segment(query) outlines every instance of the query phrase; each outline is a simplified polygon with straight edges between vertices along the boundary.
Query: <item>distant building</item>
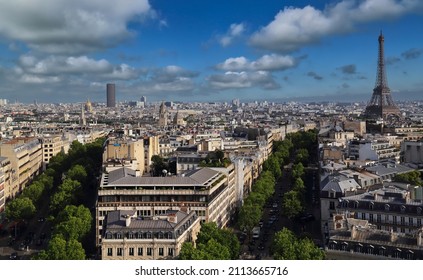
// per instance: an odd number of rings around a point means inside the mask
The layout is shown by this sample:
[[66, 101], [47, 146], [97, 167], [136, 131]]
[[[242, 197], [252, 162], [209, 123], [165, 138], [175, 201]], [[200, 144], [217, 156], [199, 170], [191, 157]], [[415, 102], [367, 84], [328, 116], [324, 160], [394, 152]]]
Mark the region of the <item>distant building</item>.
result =
[[403, 161], [407, 163], [411, 163], [415, 164], [419, 166], [423, 166], [423, 140], [419, 140], [421, 141], [404, 141], [401, 148], [403, 155]]
[[161, 127], [163, 127], [167, 126], [168, 116], [167, 110], [164, 102], [162, 102], [160, 106], [159, 113], [159, 121], [158, 125]]
[[107, 86], [107, 107], [116, 107], [116, 103], [115, 88], [115, 84], [112, 84], [108, 83]]

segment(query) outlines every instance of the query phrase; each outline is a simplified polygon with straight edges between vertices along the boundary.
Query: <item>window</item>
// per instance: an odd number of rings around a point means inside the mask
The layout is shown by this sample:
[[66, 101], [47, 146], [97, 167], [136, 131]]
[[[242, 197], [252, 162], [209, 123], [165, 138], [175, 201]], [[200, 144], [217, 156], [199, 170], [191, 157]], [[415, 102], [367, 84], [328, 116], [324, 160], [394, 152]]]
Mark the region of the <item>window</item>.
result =
[[400, 217], [400, 219], [401, 225], [405, 225], [405, 217]]
[[143, 256], [143, 247], [138, 247], [138, 256]]
[[119, 231], [117, 234], [116, 232], [116, 239], [122, 239], [122, 235]]
[[373, 210], [374, 208], [374, 202], [370, 202], [369, 206], [370, 210]]
[[133, 232], [129, 232], [128, 235], [128, 239], [134, 239], [134, 233]]
[[129, 254], [130, 256], [134, 256], [134, 248], [129, 248]]
[[393, 216], [393, 224], [395, 224], [396, 226], [397, 222], [397, 216]]
[[406, 209], [406, 207], [407, 206], [403, 205], [400, 207], [401, 213], [404, 213]]
[[379, 214], [377, 214], [377, 223], [381, 223], [381, 215]]
[[147, 232], [146, 237], [147, 239], [151, 239], [152, 237], [152, 233], [151, 232]]
[[390, 205], [389, 204], [385, 204], [385, 211], [389, 211], [390, 209]]
[[422, 223], [421, 222], [421, 218], [418, 218], [417, 221], [417, 226], [420, 227], [421, 227]]
[[173, 256], [173, 248], [168, 248], [168, 256]]
[[117, 248], [117, 256], [122, 256], [123, 254], [123, 248]]
[[374, 218], [373, 219], [373, 215], [371, 212], [369, 215], [369, 222], [373, 222]]
[[418, 215], [422, 214], [422, 207], [417, 207], [417, 214], [420, 214]]
[[335, 202], [334, 201], [330, 201], [329, 209], [331, 210], [335, 210]]
[[152, 248], [147, 248], [147, 254], [148, 256], [152, 256]]
[[413, 218], [411, 217], [409, 217], [409, 225], [412, 226], [413, 226]]
[[159, 248], [159, 256], [164, 256], [164, 248]]
[[113, 256], [113, 248], [108, 248], [107, 251], [107, 256]]
[[362, 220], [366, 220], [366, 213], [361, 213], [361, 218]]

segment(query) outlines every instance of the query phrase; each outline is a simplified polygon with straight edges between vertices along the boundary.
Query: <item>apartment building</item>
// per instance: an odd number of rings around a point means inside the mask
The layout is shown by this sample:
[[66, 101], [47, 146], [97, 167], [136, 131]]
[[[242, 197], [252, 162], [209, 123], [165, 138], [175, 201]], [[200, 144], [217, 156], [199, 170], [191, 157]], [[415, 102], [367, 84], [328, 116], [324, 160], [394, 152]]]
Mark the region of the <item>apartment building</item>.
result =
[[390, 144], [389, 141], [381, 141], [359, 140], [353, 140], [349, 142], [349, 147], [348, 153], [350, 158], [363, 161], [364, 160], [374, 160], [382, 163], [385, 162], [392, 162], [399, 163], [400, 157], [400, 150], [396, 147]]
[[423, 216], [423, 202], [419, 199], [412, 199], [408, 189], [403, 189], [393, 186], [384, 186], [382, 188], [351, 196], [340, 198], [339, 203], [339, 210], [343, 212], [347, 211], [353, 214], [355, 219], [367, 220], [379, 230], [391, 231], [399, 233], [412, 233], [421, 228]]
[[142, 177], [134, 170], [127, 167], [113, 167], [116, 169], [109, 171], [106, 167], [106, 171], [102, 176], [98, 192], [98, 198], [96, 210], [97, 245], [101, 245], [104, 232], [103, 228], [107, 214], [112, 211], [121, 210], [136, 211], [138, 216], [151, 217], [163, 214], [170, 209], [177, 210], [185, 209], [189, 212], [195, 212], [201, 221], [216, 222], [219, 227], [225, 227], [229, 222], [235, 211], [235, 172], [234, 165], [224, 168], [203, 168], [192, 171], [181, 176], [155, 177]]
[[43, 152], [43, 164], [45, 165], [49, 163], [51, 158], [61, 152], [67, 153], [68, 152], [70, 147], [70, 143], [68, 139], [67, 139], [62, 135], [44, 135], [40, 138], [41, 140]]
[[142, 260], [175, 259], [179, 254], [182, 246], [184, 242], [195, 242], [197, 234], [200, 230], [200, 220], [194, 211], [188, 213], [177, 210], [168, 210], [161, 214], [150, 217], [138, 216], [137, 211], [131, 210], [118, 210], [116, 211], [110, 211], [105, 218], [103, 236], [101, 244], [101, 258], [104, 260]]
[[10, 170], [12, 179], [6, 193], [6, 198], [10, 197], [14, 197], [16, 193], [21, 192], [24, 188], [35, 176], [39, 174], [42, 168], [42, 148], [40, 140], [38, 138], [30, 137], [24, 138], [16, 138], [3, 141], [0, 146], [0, 156], [7, 157], [10, 161]]
[[410, 233], [400, 233], [393, 231], [379, 230], [367, 220], [356, 219], [349, 213], [345, 213], [334, 215], [328, 243], [326, 256], [330, 258], [343, 259], [373, 260], [378, 259], [406, 259], [410, 260], [423, 259], [423, 228], [420, 226]]

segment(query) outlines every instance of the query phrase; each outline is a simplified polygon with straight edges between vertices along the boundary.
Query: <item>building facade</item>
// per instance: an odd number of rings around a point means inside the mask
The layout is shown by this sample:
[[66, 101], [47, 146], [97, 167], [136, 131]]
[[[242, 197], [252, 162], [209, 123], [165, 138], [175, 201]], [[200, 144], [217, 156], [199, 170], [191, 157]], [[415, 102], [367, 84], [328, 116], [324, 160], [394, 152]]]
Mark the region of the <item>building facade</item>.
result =
[[167, 210], [163, 214], [150, 217], [137, 216], [137, 211], [125, 210], [109, 211], [104, 221], [104, 230], [101, 245], [101, 258], [104, 260], [146, 260], [169, 259], [177, 258], [184, 242], [195, 242], [197, 234], [200, 229], [200, 220], [194, 211], [189, 213], [176, 210]]

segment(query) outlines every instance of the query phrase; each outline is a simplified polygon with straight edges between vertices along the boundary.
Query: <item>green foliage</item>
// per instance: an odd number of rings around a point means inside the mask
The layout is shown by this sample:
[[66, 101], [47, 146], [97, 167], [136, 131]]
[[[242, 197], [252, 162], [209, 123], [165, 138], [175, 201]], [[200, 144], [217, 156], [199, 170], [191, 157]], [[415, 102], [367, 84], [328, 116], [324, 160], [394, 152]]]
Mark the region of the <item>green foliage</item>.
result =
[[275, 155], [271, 155], [263, 164], [263, 171], [271, 171], [273, 175], [276, 179], [280, 178], [282, 175], [281, 168], [278, 160]]
[[298, 178], [303, 177], [305, 173], [303, 164], [300, 162], [298, 163], [293, 165], [292, 170], [292, 176], [294, 179]]
[[292, 190], [286, 193], [285, 193], [283, 197], [282, 202], [283, 211], [286, 216], [291, 219], [293, 218], [302, 212], [303, 208], [301, 198], [297, 191]]
[[35, 206], [38, 203], [44, 191], [45, 187], [43, 183], [38, 181], [36, 181], [34, 182], [25, 188], [22, 194], [22, 197], [26, 197], [30, 199]]
[[72, 239], [73, 240], [66, 241], [62, 236], [56, 235], [50, 241], [47, 249], [40, 252], [36, 258], [40, 260], [85, 260], [85, 252], [83, 248], [81, 243], [76, 240]]
[[85, 169], [82, 165], [76, 164], [78, 165], [75, 165], [71, 168], [70, 168], [66, 174], [67, 178], [73, 180], [80, 182], [83, 185], [85, 182], [87, 177], [87, 173]]
[[297, 150], [296, 155], [296, 162], [298, 163], [302, 162], [301, 163], [307, 164], [309, 160], [309, 154], [308, 150], [304, 148], [301, 148]]
[[413, 171], [401, 174], [397, 174], [394, 178], [394, 181], [406, 183], [415, 185], [422, 186], [423, 182], [422, 183], [421, 175], [420, 171], [415, 170]]
[[310, 239], [306, 238], [302, 239], [298, 239], [291, 231], [284, 227], [282, 230], [276, 233], [273, 242], [273, 255], [274, 259], [281, 260], [321, 260], [325, 258], [324, 252], [317, 247]]
[[238, 239], [232, 232], [227, 229], [218, 229], [216, 223], [204, 223], [202, 225], [196, 241], [196, 248], [190, 243], [183, 243], [179, 257], [180, 259], [189, 260], [220, 260], [237, 259], [239, 256], [240, 245]]
[[298, 178], [295, 179], [293, 187], [293, 190], [297, 192], [298, 193], [303, 195], [305, 191], [305, 187], [304, 183], [302, 179], [298, 177]]
[[55, 234], [59, 234], [64, 237], [65, 240], [69, 240], [73, 239], [78, 240], [82, 240], [90, 230], [91, 226], [92, 218], [90, 210], [82, 205], [79, 206], [69, 205], [65, 207], [65, 209], [60, 212], [56, 220], [56, 224], [54, 231]]
[[167, 170], [168, 172], [169, 168], [168, 165], [161, 156], [157, 155], [153, 155], [151, 159], [152, 163], [151, 166], [153, 174], [153, 176], [163, 176], [163, 170]]
[[254, 226], [256, 226], [260, 220], [262, 215], [262, 210], [259, 205], [251, 203], [247, 203], [247, 201], [246, 201], [240, 210], [239, 215], [238, 221], [238, 225], [240, 229], [244, 229], [248, 232], [250, 233]]
[[27, 197], [18, 197], [6, 204], [6, 208], [5, 213], [6, 213], [6, 217], [12, 220], [16, 220], [29, 219], [33, 217], [36, 211], [36, 209], [31, 199]]
[[226, 167], [230, 165], [231, 163], [231, 161], [227, 158], [224, 157], [224, 152], [220, 150], [216, 150], [216, 151], [209, 152], [205, 159], [200, 162], [199, 165], [201, 167]]
[[58, 192], [52, 195], [50, 203], [50, 211], [55, 212], [56, 212], [65, 206], [71, 204], [76, 203], [76, 199], [77, 191], [80, 189], [81, 185], [78, 181], [73, 180], [69, 179], [65, 179], [61, 185], [59, 187]]
[[236, 236], [231, 232], [227, 229], [218, 229], [216, 223], [205, 223], [201, 225], [201, 229], [197, 237], [196, 243], [198, 247], [201, 244], [205, 245], [208, 244], [210, 240], [213, 240], [224, 247], [227, 248], [230, 253], [229, 258], [225, 259], [237, 259], [239, 255], [239, 251], [240, 245]]

